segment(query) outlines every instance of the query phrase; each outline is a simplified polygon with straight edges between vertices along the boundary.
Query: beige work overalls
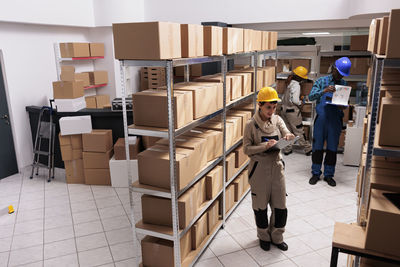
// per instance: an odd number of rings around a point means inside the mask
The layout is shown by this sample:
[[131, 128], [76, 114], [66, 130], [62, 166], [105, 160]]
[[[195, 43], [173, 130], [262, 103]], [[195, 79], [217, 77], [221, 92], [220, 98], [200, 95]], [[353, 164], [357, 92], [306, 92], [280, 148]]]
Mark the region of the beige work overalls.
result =
[[[251, 186], [252, 207], [254, 211], [258, 238], [264, 241], [271, 241], [276, 244], [282, 243], [287, 218], [286, 199], [286, 193], [284, 175], [284, 165], [279, 150], [271, 151], [265, 149], [265, 143], [266, 139], [279, 139], [289, 133], [282, 118], [274, 114], [268, 122], [262, 121], [258, 112], [248, 122], [246, 126], [243, 140], [244, 152], [250, 157], [249, 172], [249, 182]], [[268, 203], [271, 209], [271, 216], [268, 223]]]

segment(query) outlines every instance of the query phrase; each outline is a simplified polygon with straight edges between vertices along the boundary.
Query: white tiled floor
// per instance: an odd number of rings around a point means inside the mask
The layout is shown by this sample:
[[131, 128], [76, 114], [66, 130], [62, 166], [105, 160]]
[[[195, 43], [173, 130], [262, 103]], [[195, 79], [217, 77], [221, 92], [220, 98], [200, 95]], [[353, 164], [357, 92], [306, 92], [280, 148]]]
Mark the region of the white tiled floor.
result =
[[[0, 267], [11, 266], [134, 266], [135, 261], [134, 245], [130, 226], [128, 189], [99, 186], [69, 185], [65, 183], [63, 170], [56, 170], [56, 179], [49, 183], [44, 180], [44, 172], [32, 180], [29, 179], [29, 169], [23, 173], [0, 180]], [[353, 222], [356, 218], [356, 195], [354, 191], [357, 168], [342, 166], [342, 155], [338, 155], [338, 159], [336, 175], [337, 187], [329, 187], [323, 180], [314, 186], [309, 185], [311, 158], [295, 153], [285, 157], [286, 168], [288, 219], [284, 240], [289, 244], [289, 251], [283, 252], [274, 247], [268, 252], [261, 250], [258, 245], [250, 197], [246, 197], [227, 221], [224, 229], [219, 232], [200, 258], [195, 266], [286, 266], [329, 266], [332, 233], [334, 221]], [[339, 254], [339, 266], [345, 266], [347, 256]], [[16, 212], [10, 216], [7, 212], [7, 205], [13, 205]], [[137, 220], [140, 215], [140, 205], [134, 209]], [[138, 196], [133, 197], [138, 200]]]

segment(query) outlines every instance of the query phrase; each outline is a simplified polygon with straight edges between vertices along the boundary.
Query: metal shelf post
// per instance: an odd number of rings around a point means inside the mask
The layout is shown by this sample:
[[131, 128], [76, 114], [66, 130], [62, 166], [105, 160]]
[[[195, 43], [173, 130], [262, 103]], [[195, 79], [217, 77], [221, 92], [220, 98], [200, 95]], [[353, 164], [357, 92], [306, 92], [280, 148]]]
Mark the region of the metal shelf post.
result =
[[222, 207], [222, 214], [223, 218], [222, 227], [225, 227], [226, 217], [226, 211], [225, 213], [226, 207], [225, 202], [226, 196], [225, 197], [226, 189], [226, 174], [227, 176], [226, 167], [226, 115], [226, 101], [227, 103], [226, 94], [226, 80], [227, 64], [227, 60], [226, 56], [224, 56], [221, 63], [221, 71], [223, 78], [223, 110], [222, 114], [223, 132], [223, 164], [222, 163], [223, 169], [223, 186]]

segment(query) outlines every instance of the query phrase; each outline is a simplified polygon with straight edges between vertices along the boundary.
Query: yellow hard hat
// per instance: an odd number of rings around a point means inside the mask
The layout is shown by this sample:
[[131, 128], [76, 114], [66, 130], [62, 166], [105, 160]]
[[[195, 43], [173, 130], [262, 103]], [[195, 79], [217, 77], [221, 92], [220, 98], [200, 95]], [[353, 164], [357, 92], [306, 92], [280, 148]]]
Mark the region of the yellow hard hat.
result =
[[308, 74], [308, 70], [305, 67], [301, 66], [297, 66], [299, 67], [296, 67], [293, 71], [294, 74], [304, 79], [308, 79], [307, 72]]
[[258, 93], [257, 98], [257, 102], [266, 102], [281, 101], [281, 99], [279, 99], [278, 95], [275, 89], [271, 87], [263, 87]]

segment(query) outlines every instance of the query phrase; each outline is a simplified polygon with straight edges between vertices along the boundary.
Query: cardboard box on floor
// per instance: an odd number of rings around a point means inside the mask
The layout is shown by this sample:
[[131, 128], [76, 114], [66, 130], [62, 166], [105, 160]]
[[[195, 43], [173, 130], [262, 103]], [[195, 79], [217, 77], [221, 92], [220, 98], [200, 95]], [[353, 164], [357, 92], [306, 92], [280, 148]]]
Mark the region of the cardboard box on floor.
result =
[[60, 53], [62, 58], [85, 57], [89, 57], [90, 55], [89, 47], [89, 43], [60, 43], [59, 45], [60, 49]]
[[353, 35], [351, 36], [350, 45], [350, 51], [367, 51], [368, 45], [368, 35]]
[[226, 213], [227, 213], [231, 210], [234, 205], [234, 193], [235, 193], [234, 189], [234, 185], [232, 184], [231, 184], [226, 188], [225, 193], [225, 203]]
[[219, 218], [219, 199], [216, 199], [213, 204], [208, 208], [207, 213], [207, 233], [210, 234], [218, 222]]
[[205, 212], [192, 227], [191, 229], [192, 249], [194, 250], [198, 248], [203, 241], [207, 235], [207, 226], [208, 228], [207, 219], [207, 215]]
[[216, 197], [218, 193], [222, 190], [223, 186], [223, 167], [218, 165], [219, 166], [214, 167], [205, 177], [206, 185], [206, 194], [207, 200], [210, 200]]
[[398, 33], [398, 29], [400, 24], [400, 9], [392, 9], [390, 15], [389, 20], [387, 37], [386, 52], [386, 57], [389, 58], [400, 58], [400, 49], [399, 51], [400, 43], [400, 37]]
[[223, 29], [222, 27], [212, 26], [205, 26], [203, 27], [204, 39], [204, 56], [215, 56], [222, 55], [223, 51]]
[[[141, 126], [157, 127], [168, 128], [168, 119], [167, 92], [164, 90], [146, 90], [133, 94], [133, 104], [134, 124]], [[193, 121], [193, 101], [192, 92], [186, 91], [174, 91], [174, 118], [175, 128], [180, 128]], [[149, 103], [152, 103], [150, 108]]]
[[221, 156], [222, 154], [222, 140], [223, 136], [221, 131], [217, 131], [206, 129], [199, 128], [195, 128], [195, 129], [189, 131], [184, 134], [186, 136], [190, 136], [199, 138], [203, 138], [206, 140], [207, 160], [208, 162], [213, 160]]
[[109, 151], [105, 152], [83, 152], [83, 158], [84, 168], [87, 169], [108, 169], [109, 167], [109, 161], [110, 159], [113, 155], [113, 151], [111, 148]]
[[90, 56], [93, 57], [104, 57], [104, 43], [89, 43]]
[[53, 95], [54, 99], [71, 99], [78, 98], [84, 96], [84, 90], [83, 81], [56, 81], [54, 82], [53, 83]]
[[382, 193], [393, 193], [391, 192], [372, 189], [371, 193], [368, 218], [366, 232], [365, 248], [386, 254], [396, 256], [400, 256], [400, 233], [397, 228], [400, 224], [400, 210], [390, 201]]
[[[137, 159], [137, 155], [140, 151], [141, 138], [138, 136], [139, 137], [134, 136], [136, 137], [128, 137], [129, 149], [129, 153], [130, 159]], [[117, 142], [114, 145], [114, 156], [115, 160], [126, 160], [125, 142], [125, 138], [118, 138]]]
[[[142, 205], [142, 211], [143, 223], [159, 225], [168, 226], [172, 226], [172, 217], [171, 200], [163, 198], [146, 195], [142, 195], [141, 201]], [[197, 206], [197, 202], [195, 198], [195, 190], [191, 188], [178, 198], [178, 206], [179, 228], [183, 229], [188, 226], [190, 221], [196, 216], [198, 207]]]
[[84, 116], [76, 116], [64, 117], [60, 118], [59, 122], [60, 130], [60, 134], [64, 136], [65, 135], [74, 135], [78, 134], [89, 133], [92, 131], [91, 117], [90, 115], [86, 115]]
[[72, 149], [82, 149], [83, 147], [82, 140], [82, 136], [81, 134], [71, 135], [64, 135], [64, 136], [59, 133], [59, 140], [60, 146], [63, 146], [68, 145], [72, 146]]
[[[143, 266], [171, 267], [178, 266], [174, 264], [174, 246], [173, 241], [158, 238], [149, 236], [147, 236], [141, 241], [142, 255], [142, 260]], [[180, 248], [181, 260], [182, 262], [192, 249], [191, 235], [191, 231], [189, 231], [180, 239]]]
[[383, 97], [381, 107], [379, 114], [379, 118], [378, 131], [378, 141], [379, 145], [384, 146], [400, 146], [400, 140], [398, 137], [398, 132], [394, 128], [398, 123], [397, 115], [400, 111], [400, 99], [396, 98], [391, 98]]
[[243, 29], [241, 28], [224, 27], [223, 30], [223, 54], [232, 54], [236, 53], [243, 52]]
[[90, 133], [86, 133], [82, 135], [83, 147], [83, 151], [88, 152], [105, 152], [109, 151], [112, 147], [113, 146], [112, 135], [112, 130], [102, 129], [95, 129]]
[[62, 145], [64, 146], [60, 146], [60, 148], [63, 162], [64, 161], [69, 161], [73, 160], [82, 159], [83, 157], [82, 153], [82, 149], [73, 149], [71, 145]]
[[199, 25], [191, 24], [180, 24], [181, 36], [181, 51], [182, 57], [186, 58], [195, 57], [199, 57], [204, 55], [204, 39], [203, 26]]
[[113, 24], [113, 33], [115, 57], [117, 59], [147, 59], [151, 60], [164, 59], [181, 58], [181, 41], [180, 24], [167, 22], [141, 22], [139, 23], [123, 23]]
[[105, 169], [86, 169], [85, 167], [84, 171], [85, 179], [85, 184], [90, 185], [111, 185], [111, 181], [110, 172], [109, 168]]
[[83, 161], [82, 159], [78, 159], [76, 160], [68, 161], [64, 161], [66, 176], [66, 182], [69, 184], [84, 184], [85, 182], [85, 177], [83, 165]]
[[[143, 184], [150, 185], [166, 189], [170, 189], [169, 162], [169, 150], [167, 146], [156, 145], [138, 154], [139, 182]], [[176, 147], [176, 174], [178, 190], [183, 189], [194, 177], [198, 168], [198, 163], [193, 160], [198, 157], [198, 151]], [[157, 165], [157, 169], [153, 167]]]

